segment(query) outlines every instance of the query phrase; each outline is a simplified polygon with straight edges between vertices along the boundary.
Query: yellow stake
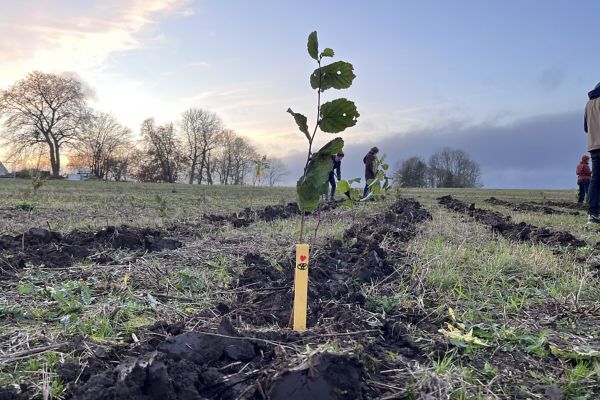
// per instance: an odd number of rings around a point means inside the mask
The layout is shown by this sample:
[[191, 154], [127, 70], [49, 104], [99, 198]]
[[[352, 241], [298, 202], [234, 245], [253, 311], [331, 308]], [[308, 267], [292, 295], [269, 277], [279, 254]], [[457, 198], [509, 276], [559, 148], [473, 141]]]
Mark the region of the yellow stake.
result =
[[302, 331], [306, 330], [307, 299], [308, 291], [308, 274], [309, 252], [309, 244], [296, 244], [296, 263], [294, 283], [294, 296], [293, 319], [293, 329], [296, 331]]

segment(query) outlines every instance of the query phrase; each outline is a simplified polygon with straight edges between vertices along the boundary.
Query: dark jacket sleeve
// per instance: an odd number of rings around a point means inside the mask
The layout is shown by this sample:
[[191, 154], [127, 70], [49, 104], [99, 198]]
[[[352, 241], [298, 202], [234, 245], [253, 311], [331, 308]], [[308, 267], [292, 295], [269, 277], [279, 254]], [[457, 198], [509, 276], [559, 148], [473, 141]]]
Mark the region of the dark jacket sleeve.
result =
[[341, 161], [337, 163], [337, 165], [336, 172], [338, 181], [341, 180]]

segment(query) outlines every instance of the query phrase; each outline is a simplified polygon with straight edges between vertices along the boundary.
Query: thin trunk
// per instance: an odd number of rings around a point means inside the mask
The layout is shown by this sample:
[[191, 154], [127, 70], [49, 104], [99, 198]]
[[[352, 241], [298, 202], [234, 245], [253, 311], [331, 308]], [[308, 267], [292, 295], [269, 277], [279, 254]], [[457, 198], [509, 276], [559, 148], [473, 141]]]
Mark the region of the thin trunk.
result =
[[210, 154], [211, 153], [207, 154], [206, 168], [207, 176], [207, 181], [209, 185], [213, 185], [213, 182], [210, 167]]
[[195, 175], [196, 163], [194, 160], [191, 165], [190, 175], [189, 180], [189, 184], [193, 184], [194, 182]]
[[53, 177], [55, 174], [55, 164], [56, 166], [55, 154], [53, 144], [52, 142], [48, 141], [47, 144], [48, 142], [50, 157], [50, 161]]

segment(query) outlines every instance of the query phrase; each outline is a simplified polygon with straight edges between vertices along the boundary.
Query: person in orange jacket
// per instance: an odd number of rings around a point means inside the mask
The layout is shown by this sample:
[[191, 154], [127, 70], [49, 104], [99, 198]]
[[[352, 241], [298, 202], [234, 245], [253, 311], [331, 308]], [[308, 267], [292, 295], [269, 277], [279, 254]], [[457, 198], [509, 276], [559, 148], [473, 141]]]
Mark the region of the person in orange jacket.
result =
[[577, 183], [579, 188], [578, 199], [578, 204], [583, 204], [584, 200], [587, 200], [590, 184], [592, 177], [592, 172], [589, 166], [589, 161], [590, 157], [587, 155], [583, 155], [580, 162], [576, 167]]

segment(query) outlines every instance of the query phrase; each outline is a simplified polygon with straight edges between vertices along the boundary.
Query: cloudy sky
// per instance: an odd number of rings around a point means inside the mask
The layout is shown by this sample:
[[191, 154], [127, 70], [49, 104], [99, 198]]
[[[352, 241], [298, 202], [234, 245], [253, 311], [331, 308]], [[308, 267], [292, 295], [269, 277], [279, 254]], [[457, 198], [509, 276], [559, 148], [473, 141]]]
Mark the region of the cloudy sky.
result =
[[[582, 129], [582, 112], [588, 93], [600, 79], [597, 27], [600, 4], [597, 0], [571, 2], [548, 0], [363, 1], [359, 0], [305, 1], [257, 0], [0, 0], [0, 88], [4, 88], [34, 70], [76, 73], [93, 88], [92, 106], [114, 114], [136, 132], [143, 118], [154, 117], [160, 122], [174, 121], [190, 106], [215, 111], [230, 128], [250, 138], [264, 154], [286, 157], [293, 177], [299, 174], [305, 139], [286, 110], [289, 106], [314, 120], [316, 97], [307, 80], [315, 66], [305, 50], [308, 33], [317, 29], [321, 46], [334, 48], [337, 58], [354, 64], [356, 76], [353, 87], [343, 92], [327, 91], [325, 101], [341, 96], [355, 100], [361, 115], [358, 124], [342, 135], [347, 143], [343, 171], [347, 177], [360, 176], [362, 155], [373, 145], [379, 145], [392, 164], [414, 155], [425, 157], [445, 146], [465, 149], [481, 165], [485, 187], [522, 188], [567, 188], [575, 186], [574, 166], [586, 149], [586, 137]], [[332, 137], [322, 132], [319, 145]]]

